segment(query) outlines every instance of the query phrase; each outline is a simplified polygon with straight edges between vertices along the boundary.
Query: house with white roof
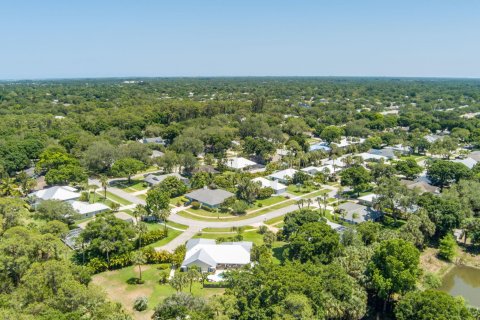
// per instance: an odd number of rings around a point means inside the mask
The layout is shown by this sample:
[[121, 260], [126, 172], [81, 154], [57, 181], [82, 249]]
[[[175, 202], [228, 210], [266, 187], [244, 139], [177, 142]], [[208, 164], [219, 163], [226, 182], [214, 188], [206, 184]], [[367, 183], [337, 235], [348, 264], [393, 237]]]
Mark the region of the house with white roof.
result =
[[389, 160], [386, 156], [364, 152], [357, 155], [360, 156], [363, 160], [364, 161], [378, 161], [382, 160], [387, 161]]
[[268, 178], [274, 181], [278, 181], [278, 182], [286, 184], [290, 183], [290, 182], [295, 174], [296, 172], [297, 174], [298, 170], [291, 168], [283, 170], [274, 173], [267, 176]]
[[274, 180], [270, 180], [263, 177], [258, 177], [253, 179], [252, 180], [252, 181], [260, 184], [262, 188], [272, 188], [275, 192], [276, 195], [283, 193], [287, 190], [287, 186], [279, 182]]
[[90, 203], [79, 201], [69, 201], [69, 202], [74, 210], [81, 216], [81, 219], [92, 217], [100, 213], [105, 212], [111, 210], [111, 208], [106, 205], [102, 203]]
[[240, 242], [227, 242], [218, 244], [212, 239], [190, 239], [186, 244], [186, 250], [185, 258], [181, 266], [181, 270], [186, 271], [189, 267], [196, 266], [203, 272], [213, 272], [220, 270], [235, 268], [238, 268], [251, 263], [250, 253], [253, 243], [244, 241]]
[[250, 160], [243, 157], [234, 157], [226, 159], [225, 164], [228, 168], [236, 170], [247, 170], [254, 167], [258, 165], [256, 162]]
[[357, 198], [357, 199], [359, 202], [359, 203], [364, 205], [371, 206], [373, 205], [378, 196], [378, 195], [375, 194], [373, 192], [372, 194], [368, 194]]
[[74, 200], [78, 200], [81, 195], [77, 190], [78, 189], [68, 186], [55, 186], [45, 189], [39, 190], [30, 194], [29, 197], [33, 198], [36, 204], [42, 201], [47, 200], [69, 201]]
[[470, 157], [468, 157], [464, 159], [456, 159], [451, 161], [453, 162], [462, 163], [470, 169], [472, 169], [478, 162], [478, 161]]

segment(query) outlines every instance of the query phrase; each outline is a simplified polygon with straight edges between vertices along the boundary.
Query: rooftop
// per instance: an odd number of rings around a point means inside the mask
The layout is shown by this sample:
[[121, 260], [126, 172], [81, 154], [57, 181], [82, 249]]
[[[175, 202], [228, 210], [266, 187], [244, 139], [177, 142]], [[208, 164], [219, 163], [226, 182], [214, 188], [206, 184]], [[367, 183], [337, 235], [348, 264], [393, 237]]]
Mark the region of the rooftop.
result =
[[29, 195], [43, 200], [55, 200], [64, 201], [78, 199], [81, 195], [75, 188], [67, 186], [55, 186], [50, 188], [42, 189]]
[[212, 189], [204, 188], [202, 189], [198, 189], [186, 194], [185, 197], [192, 199], [210, 206], [214, 206], [219, 205], [229, 198], [235, 195], [228, 191], [220, 189]]
[[235, 169], [242, 169], [253, 166], [257, 165], [258, 164], [248, 159], [241, 157], [232, 157], [234, 158], [230, 158], [226, 159], [225, 165], [228, 167]]
[[252, 242], [229, 242], [218, 244], [216, 244], [214, 240], [204, 239], [191, 239], [186, 243], [187, 251], [182, 265], [186, 266], [197, 261], [200, 261], [212, 267], [216, 267], [219, 264], [233, 264], [244, 265], [250, 263], [250, 251], [252, 247]]

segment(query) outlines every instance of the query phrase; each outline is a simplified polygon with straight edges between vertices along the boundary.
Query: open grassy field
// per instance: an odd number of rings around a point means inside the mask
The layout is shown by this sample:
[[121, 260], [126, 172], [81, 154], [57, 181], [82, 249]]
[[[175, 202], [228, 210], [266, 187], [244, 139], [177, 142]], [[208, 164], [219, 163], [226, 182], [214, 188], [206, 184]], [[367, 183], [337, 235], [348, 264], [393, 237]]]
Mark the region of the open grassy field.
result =
[[[94, 276], [92, 282], [101, 287], [106, 291], [110, 299], [114, 301], [119, 302], [134, 316], [134, 319], [150, 319], [153, 312], [154, 307], [165, 298], [175, 293], [175, 291], [169, 284], [159, 284], [160, 274], [162, 271], [157, 269], [157, 265], [147, 265], [142, 267], [142, 277], [145, 283], [140, 285], [126, 283], [129, 279], [138, 278], [138, 267], [127, 267], [119, 270], [103, 272]], [[194, 283], [192, 290], [193, 295], [207, 298], [217, 294], [222, 294], [225, 289], [213, 288], [202, 288], [201, 283]], [[147, 310], [142, 312], [133, 311], [133, 304], [135, 297], [146, 296], [149, 301]], [[188, 287], [183, 291], [188, 292]]]

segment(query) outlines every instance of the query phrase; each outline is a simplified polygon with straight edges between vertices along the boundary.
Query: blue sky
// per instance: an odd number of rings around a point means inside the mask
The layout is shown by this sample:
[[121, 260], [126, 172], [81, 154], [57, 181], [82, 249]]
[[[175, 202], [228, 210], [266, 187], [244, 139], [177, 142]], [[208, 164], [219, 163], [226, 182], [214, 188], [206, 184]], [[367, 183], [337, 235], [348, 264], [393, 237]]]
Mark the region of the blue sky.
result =
[[45, 0], [41, 1], [3, 0], [0, 11], [0, 79], [22, 79], [45, 78], [153, 76], [411, 76], [438, 77], [480, 77], [480, 1], [476, 0], [278, 0], [195, 0], [156, 1], [142, 0], [89, 0], [75, 1]]

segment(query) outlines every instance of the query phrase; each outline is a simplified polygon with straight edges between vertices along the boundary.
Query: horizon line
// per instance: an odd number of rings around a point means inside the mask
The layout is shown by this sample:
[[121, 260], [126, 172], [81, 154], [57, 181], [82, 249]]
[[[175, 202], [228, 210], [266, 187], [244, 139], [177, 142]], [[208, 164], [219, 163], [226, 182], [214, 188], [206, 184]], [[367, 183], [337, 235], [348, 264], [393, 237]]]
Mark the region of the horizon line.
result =
[[181, 75], [167, 76], [91, 76], [69, 77], [54, 77], [10, 78], [6, 78], [0, 79], [0, 82], [11, 82], [18, 81], [22, 82], [27, 81], [50, 81], [73, 80], [102, 80], [125, 79], [190, 79], [219, 78], [217, 79], [226, 78], [303, 78], [355, 78], [359, 79], [366, 78], [401, 79], [427, 79], [450, 80], [480, 80], [480, 76], [475, 76], [471, 77], [467, 76], [406, 76], [384, 75], [367, 75], [363, 76], [355, 75], [197, 75], [193, 76]]

